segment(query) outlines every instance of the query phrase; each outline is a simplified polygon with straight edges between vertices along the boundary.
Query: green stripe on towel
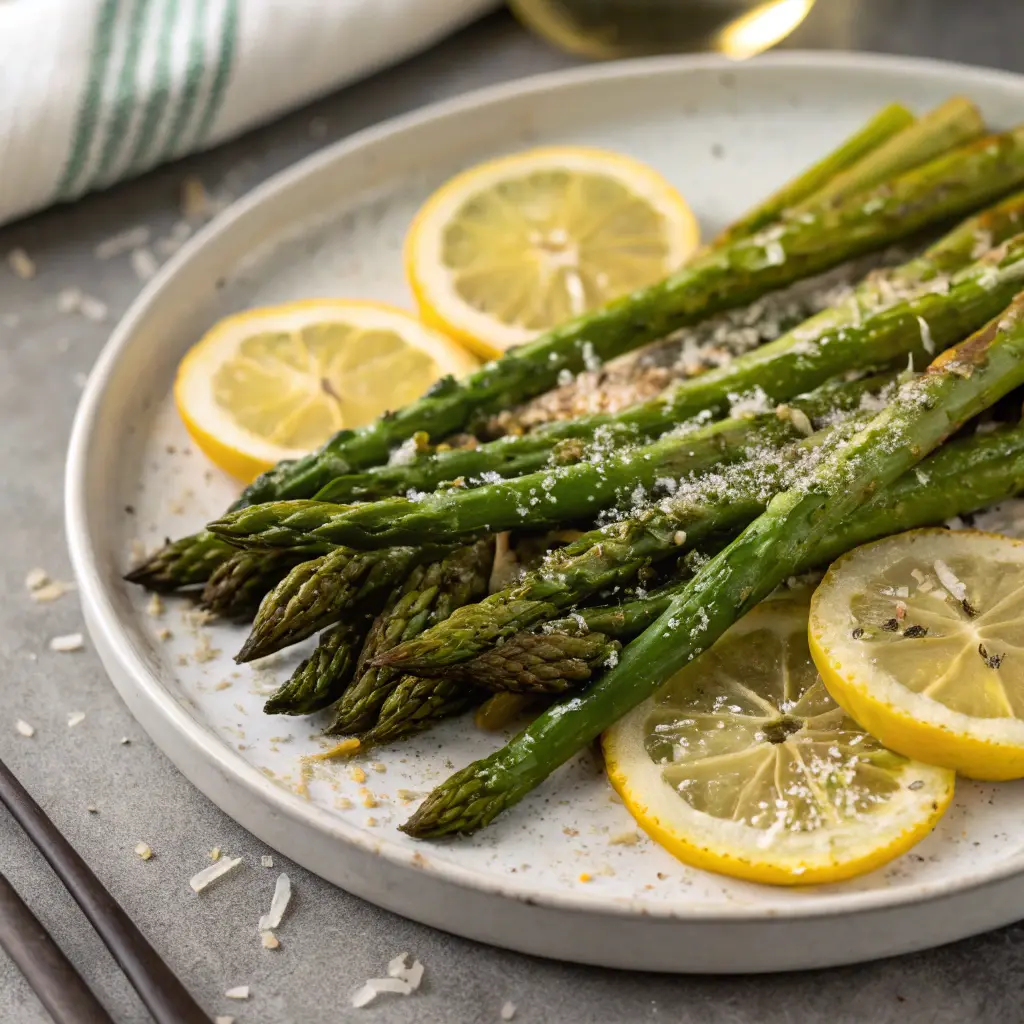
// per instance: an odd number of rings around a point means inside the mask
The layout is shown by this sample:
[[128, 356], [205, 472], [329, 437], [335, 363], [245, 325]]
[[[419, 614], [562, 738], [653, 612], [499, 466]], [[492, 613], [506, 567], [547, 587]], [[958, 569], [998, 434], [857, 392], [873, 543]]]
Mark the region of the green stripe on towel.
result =
[[76, 186], [88, 160], [99, 118], [102, 90], [113, 45], [114, 30], [117, 22], [119, 0], [103, 0], [96, 22], [86, 84], [76, 121], [72, 145], [54, 198], [63, 200], [73, 198], [80, 190]]

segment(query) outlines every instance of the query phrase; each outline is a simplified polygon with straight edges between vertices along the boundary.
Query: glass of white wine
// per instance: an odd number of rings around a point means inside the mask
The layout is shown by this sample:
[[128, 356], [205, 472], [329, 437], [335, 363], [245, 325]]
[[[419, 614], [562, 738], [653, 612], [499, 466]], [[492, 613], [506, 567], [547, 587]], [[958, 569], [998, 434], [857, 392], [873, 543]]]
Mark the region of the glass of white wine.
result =
[[744, 59], [768, 49], [789, 35], [807, 16], [816, 0], [510, 0], [511, 7], [524, 23], [549, 41], [567, 51], [594, 58], [613, 58], [672, 52], [717, 51], [735, 59]]

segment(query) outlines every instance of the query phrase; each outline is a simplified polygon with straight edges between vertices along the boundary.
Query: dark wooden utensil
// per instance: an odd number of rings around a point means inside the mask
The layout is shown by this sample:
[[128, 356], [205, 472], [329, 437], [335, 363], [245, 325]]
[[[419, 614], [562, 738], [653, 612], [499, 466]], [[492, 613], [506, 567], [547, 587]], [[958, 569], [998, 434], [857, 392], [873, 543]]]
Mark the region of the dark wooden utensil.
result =
[[100, 936], [158, 1024], [210, 1024], [210, 1020], [80, 856], [63, 836], [4, 763], [0, 760], [0, 799], [43, 855]]
[[0, 945], [22, 973], [56, 1024], [115, 1024], [50, 935], [23, 901], [5, 876], [0, 873]]

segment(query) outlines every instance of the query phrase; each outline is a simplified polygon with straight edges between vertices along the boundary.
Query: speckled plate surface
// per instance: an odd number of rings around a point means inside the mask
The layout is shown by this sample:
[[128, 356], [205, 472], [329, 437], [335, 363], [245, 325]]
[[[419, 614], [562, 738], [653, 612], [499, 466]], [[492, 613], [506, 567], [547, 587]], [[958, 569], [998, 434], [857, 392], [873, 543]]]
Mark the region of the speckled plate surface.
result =
[[960, 91], [978, 100], [993, 125], [1012, 124], [1024, 109], [1024, 79], [960, 66], [874, 57], [787, 53], [735, 67], [715, 58], [680, 58], [591, 67], [487, 90], [359, 134], [276, 177], [219, 218], [164, 269], [119, 325], [92, 375], [79, 411], [69, 454], [67, 489], [69, 542], [90, 632], [114, 683], [144, 727], [192, 782], [244, 826], [309, 869], [382, 906], [452, 932], [536, 954], [624, 968], [721, 972], [808, 968], [879, 957], [938, 944], [1024, 917], [1024, 786], [959, 783], [956, 803], [936, 834], [887, 869], [842, 886], [781, 890], [728, 880], [686, 868], [644, 838], [633, 845], [611, 842], [634, 826], [590, 759], [580, 758], [478, 838], [431, 845], [406, 840], [397, 830], [420, 793], [502, 740], [459, 720], [353, 764], [321, 764], [304, 784], [299, 758], [323, 749], [316, 720], [265, 718], [261, 702], [306, 652], [306, 646], [243, 668], [230, 660], [245, 635], [241, 628], [198, 624], [186, 602], [172, 600], [155, 616], [146, 595], [120, 581], [135, 541], [149, 546], [197, 528], [228, 505], [238, 489], [191, 447], [170, 402], [175, 364], [200, 333], [224, 314], [257, 304], [322, 295], [376, 298], [410, 306], [401, 271], [400, 245], [412, 213], [427, 194], [453, 172], [480, 159], [538, 143], [581, 143], [618, 148], [651, 163], [682, 188], [709, 233], [824, 151], [887, 101], [900, 100], [922, 109]]

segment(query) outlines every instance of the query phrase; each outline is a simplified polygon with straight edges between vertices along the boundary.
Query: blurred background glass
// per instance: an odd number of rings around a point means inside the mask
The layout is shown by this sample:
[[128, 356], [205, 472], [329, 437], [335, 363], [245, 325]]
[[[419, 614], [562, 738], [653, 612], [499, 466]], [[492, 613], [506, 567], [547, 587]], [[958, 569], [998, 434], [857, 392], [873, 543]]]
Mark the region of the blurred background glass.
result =
[[707, 51], [719, 52], [735, 59], [744, 59], [768, 49], [787, 37], [808, 16], [816, 0], [509, 0], [512, 8], [524, 23], [561, 49], [593, 58], [614, 58], [660, 53]]

